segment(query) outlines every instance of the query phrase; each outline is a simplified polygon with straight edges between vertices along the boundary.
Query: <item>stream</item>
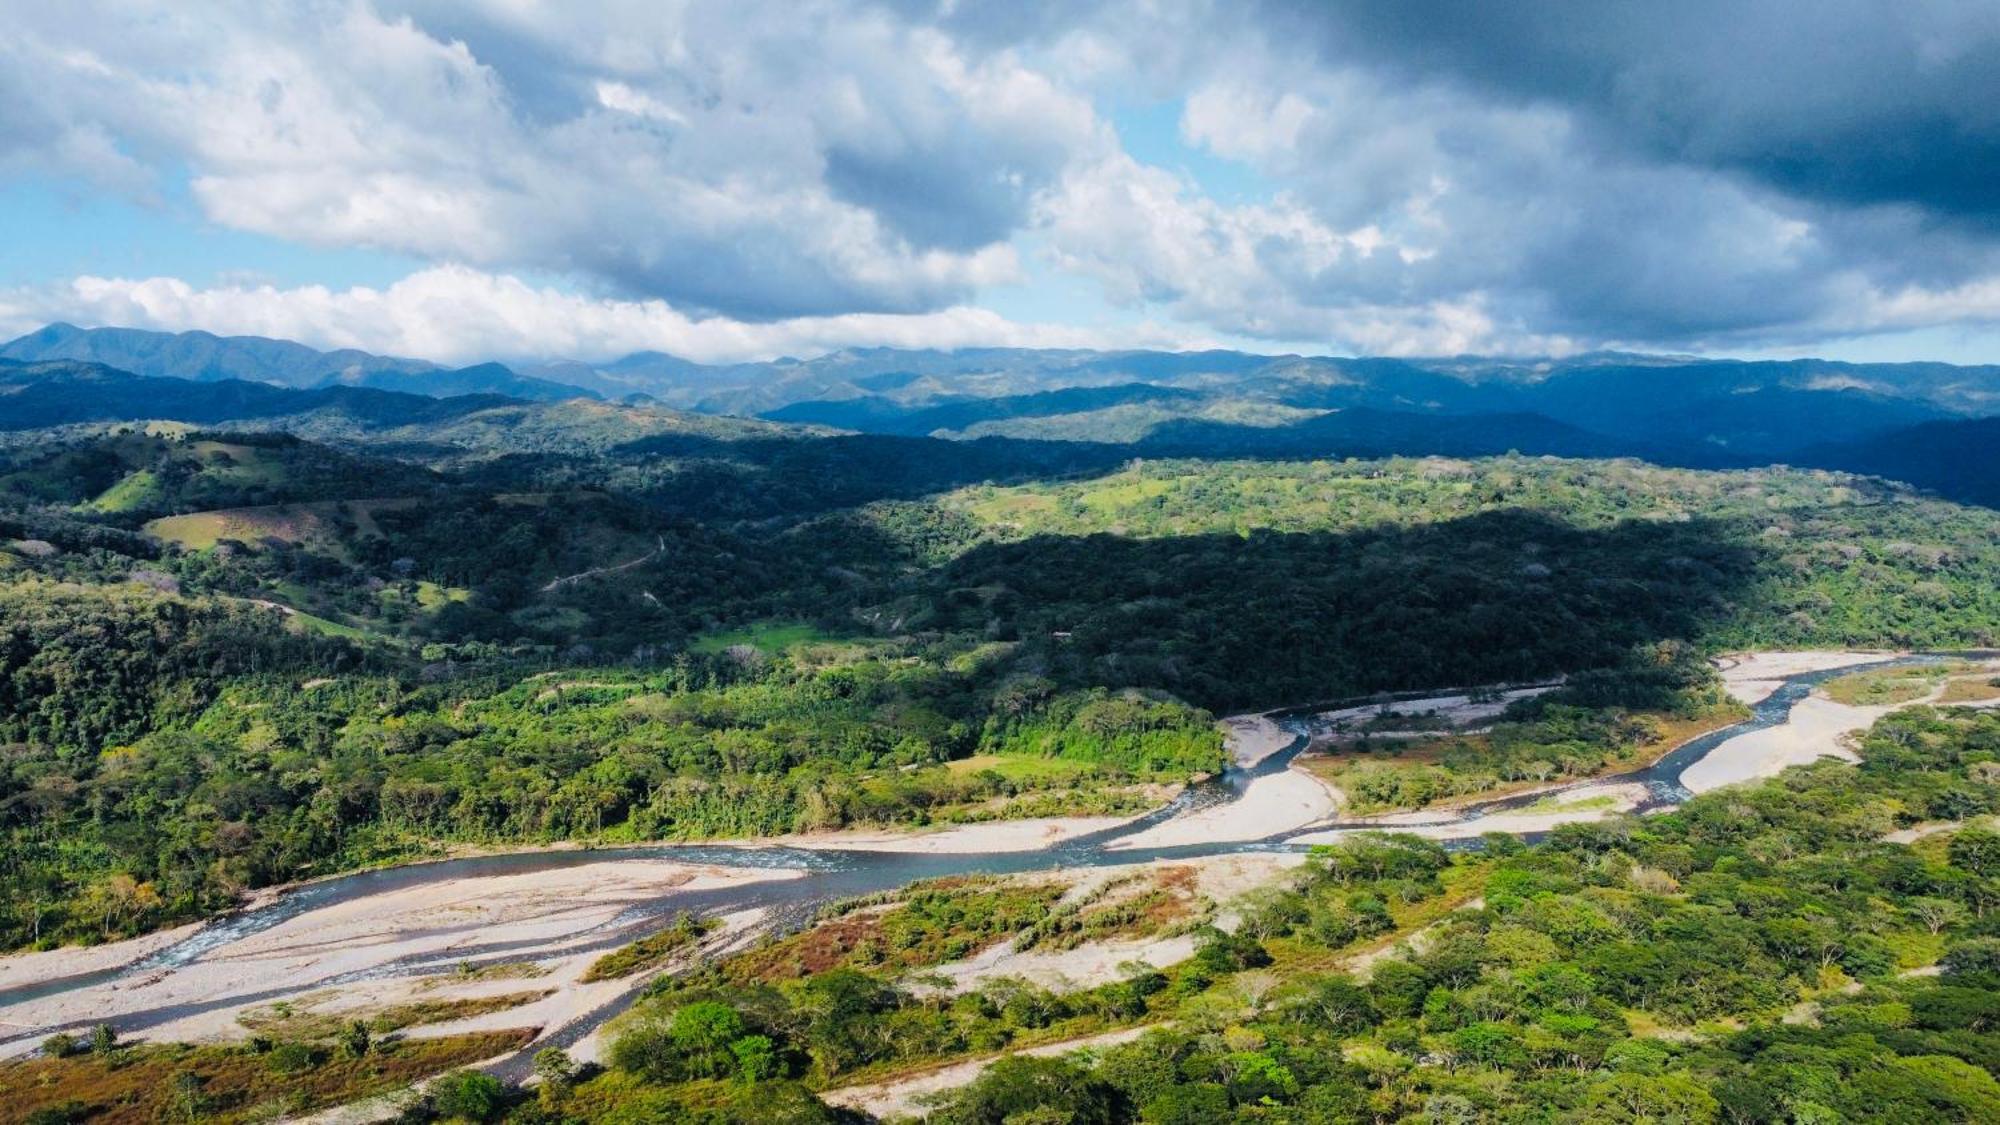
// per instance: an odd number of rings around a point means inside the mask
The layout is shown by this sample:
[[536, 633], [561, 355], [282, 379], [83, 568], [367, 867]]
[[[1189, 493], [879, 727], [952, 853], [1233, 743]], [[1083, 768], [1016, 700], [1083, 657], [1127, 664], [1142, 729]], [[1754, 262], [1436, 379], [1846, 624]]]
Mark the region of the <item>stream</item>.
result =
[[[803, 925], [827, 902], [890, 890], [915, 881], [951, 875], [1011, 873], [1195, 858], [1233, 853], [1299, 849], [1291, 838], [1331, 830], [1396, 830], [1365, 821], [1324, 822], [1255, 840], [1113, 850], [1108, 845], [1188, 812], [1236, 800], [1253, 779], [1286, 770], [1311, 741], [1309, 716], [1344, 705], [1333, 703], [1272, 713], [1272, 719], [1295, 736], [1286, 747], [1248, 768], [1235, 768], [1186, 789], [1169, 805], [1137, 819], [1036, 850], [969, 854], [810, 849], [779, 845], [660, 845], [483, 855], [336, 876], [300, 885], [268, 903], [217, 919], [177, 942], [124, 965], [0, 989], [0, 1010], [72, 991], [192, 966], [242, 940], [317, 909], [433, 883], [489, 876], [550, 873], [585, 865], [639, 859], [730, 867], [798, 869], [803, 878], [760, 881], [745, 885], [675, 892], [629, 907], [564, 946], [564, 953], [618, 948], [683, 912], [707, 915], [761, 908], [760, 930], [782, 931]], [[1742, 722], [1692, 739], [1644, 769], [1466, 805], [1432, 823], [1461, 823], [1526, 806], [1571, 788], [1637, 782], [1648, 790], [1639, 812], [1675, 806], [1692, 796], [1679, 780], [1685, 771], [1732, 737], [1786, 722], [1793, 707], [1819, 683], [1853, 670], [1849, 667], [1791, 675]], [[496, 941], [406, 958], [313, 983], [315, 989], [366, 979], [434, 974], [461, 963], [506, 959], [511, 943]], [[570, 1046], [633, 1002], [637, 988], [551, 1031], [492, 1070], [508, 1080], [524, 1077], [530, 1053], [547, 1045]], [[207, 1010], [298, 994], [296, 988], [268, 997], [237, 994], [210, 1001], [171, 1003], [113, 1020], [126, 1035]], [[15, 1025], [0, 1033], [1, 1039], [17, 1041], [75, 1027]], [[1919, 655], [1872, 666], [1884, 668], [1941, 660], [1939, 655]], [[1449, 841], [1448, 848], [1479, 847], [1477, 838]], [[511, 944], [547, 948], [546, 940]]]

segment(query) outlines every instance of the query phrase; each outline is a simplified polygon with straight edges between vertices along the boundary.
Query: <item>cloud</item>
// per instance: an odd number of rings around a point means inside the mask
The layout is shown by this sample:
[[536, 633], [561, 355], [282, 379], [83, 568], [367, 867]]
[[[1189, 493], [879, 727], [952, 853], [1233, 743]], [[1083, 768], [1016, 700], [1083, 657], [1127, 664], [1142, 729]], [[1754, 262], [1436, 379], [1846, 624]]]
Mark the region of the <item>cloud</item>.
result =
[[[1640, 125], [1619, 114], [1698, 121], [1712, 135], [1737, 135], [1751, 118], [1798, 132], [1813, 115], [1786, 102], [1822, 99], [1768, 87], [1757, 97], [1747, 76], [1702, 112], [1651, 100], [1656, 86], [1695, 83], [1684, 46], [1714, 39], [1713, 26], [1684, 30], [1641, 19], [1625, 21], [1623, 40], [1595, 14], [1568, 28], [1535, 12], [1530, 32], [1509, 32], [1491, 54], [1483, 53], [1485, 14], [1457, 20], [1458, 5], [1432, 5], [1406, 20], [1382, 6], [1272, 6], [1255, 49], [1234, 51], [1196, 79], [1182, 121], [1183, 136], [1220, 156], [1250, 163], [1276, 184], [1301, 225], [1374, 236], [1398, 254], [1349, 257], [1314, 268], [1264, 271], [1295, 309], [1335, 311], [1355, 302], [1406, 309], [1477, 304], [1502, 342], [1552, 340], [1616, 346], [1695, 348], [1871, 330], [1886, 292], [1985, 294], [1977, 282], [2000, 275], [2000, 246], [1976, 224], [1922, 196], [1857, 202], [1836, 191], [1798, 192], [1786, 178], [1757, 175], [1699, 145], [1632, 140]], [[1876, 108], [1865, 80], [1827, 76], [1838, 103]], [[2000, 305], [1924, 299], [1919, 306], [1955, 309], [1965, 319], [2000, 320]], [[1598, 60], [1572, 65], [1566, 50], [1605, 52], [1631, 64], [1613, 75]], [[1942, 89], [1928, 99], [1972, 119], [1989, 111]], [[1755, 17], [1731, 34], [1755, 40]], [[1750, 48], [1732, 38], [1734, 59]]]
[[[1853, 334], [1889, 323], [2000, 323], [2000, 195], [1990, 184], [2000, 151], [2000, 9], [1987, 3], [1850, 1], [1814, 8], [1758, 0], [1627, 6], [1560, 0], [1524, 8], [1438, 0], [1393, 4], [1107, 0], [1097, 3], [808, 0], [778, 6], [692, 1], [316, 0], [298, 5], [1, 2], [11, 27], [0, 47], [0, 174], [76, 178], [141, 200], [185, 186], [210, 222], [312, 245], [375, 248], [437, 264], [385, 293], [427, 277], [555, 279], [531, 305], [572, 310], [537, 324], [561, 335], [605, 310], [659, 309], [717, 355], [806, 326], [872, 325], [887, 333], [957, 323], [997, 290], [1047, 271], [1090, 279], [1108, 302], [1207, 333], [1396, 353], [1598, 347], [1735, 348]], [[1168, 154], [1148, 165], [1120, 143], [1119, 106], [1180, 103], [1179, 144], [1248, 174], [1249, 189], [1219, 199]], [[481, 353], [563, 352], [496, 321]], [[356, 289], [328, 307], [363, 312]]]
[[726, 362], [815, 355], [850, 346], [949, 348], [974, 346], [1187, 348], [1214, 346], [1211, 338], [1152, 323], [1109, 329], [1014, 323], [987, 309], [958, 306], [921, 314], [860, 313], [756, 322], [686, 315], [662, 301], [595, 298], [461, 266], [443, 266], [418, 271], [382, 289], [221, 285], [202, 289], [168, 276], [139, 279], [80, 277], [64, 285], [0, 292], [0, 331], [15, 335], [50, 321], [287, 338], [326, 348], [350, 347], [453, 364], [493, 359], [605, 359], [641, 350], [659, 350], [699, 361]]
[[362, 246], [474, 266], [559, 272], [606, 291], [750, 318], [853, 311], [907, 312], [942, 307], [1020, 275], [1010, 239], [1036, 190], [1059, 172], [1074, 149], [1108, 137], [1090, 107], [1001, 53], [968, 58], [947, 37], [866, 7], [814, 3], [760, 9], [702, 3], [593, 20], [580, 9], [455, 6], [445, 34], [425, 25], [426, 12], [391, 14], [363, 5], [173, 7], [136, 14], [111, 3], [86, 12], [29, 10], [0, 53], [0, 68], [47, 96], [12, 111], [1, 135], [19, 135], [51, 166], [104, 179], [88, 158], [91, 138], [105, 136], [157, 169], [187, 167], [193, 194], [209, 217], [228, 226], [326, 246]]
[[1385, 5], [1330, 5], [1280, 0], [1266, 5], [1267, 16], [1296, 40], [1314, 45], [1324, 63], [1364, 65], [1404, 83], [1446, 82], [1483, 99], [1559, 106], [1590, 132], [1593, 147], [1626, 150], [1673, 163], [1725, 170], [1803, 200], [1838, 205], [1899, 204], [1989, 227], [2000, 221], [2000, 193], [1993, 192], [1990, 171], [2000, 160], [2000, 7], [1977, 0], [1855, 0], [1802, 7], [1782, 0], [1685, 0], [1671, 4], [1607, 4], [1585, 0], [1557, 0], [1522, 6], [1427, 0]]

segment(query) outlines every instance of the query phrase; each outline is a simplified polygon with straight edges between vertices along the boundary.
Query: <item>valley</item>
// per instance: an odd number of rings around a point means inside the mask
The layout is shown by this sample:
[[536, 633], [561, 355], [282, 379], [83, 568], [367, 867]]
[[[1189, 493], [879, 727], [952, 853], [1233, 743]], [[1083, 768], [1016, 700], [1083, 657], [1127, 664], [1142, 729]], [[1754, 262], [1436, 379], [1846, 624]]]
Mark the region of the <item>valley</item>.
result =
[[[846, 1112], [950, 1114], [1038, 1074], [1104, 1098], [1294, 1105], [1313, 1097], [1417, 1107], [1450, 1091], [1475, 1038], [1568, 1053], [1724, 1043], [1768, 1014], [1872, 993], [1982, 947], [1977, 842], [1999, 801], [1986, 732], [2000, 680], [2000, 515], [1872, 478], [1796, 468], [1707, 469], [1519, 454], [1320, 459], [1280, 444], [1257, 456], [1153, 455], [1144, 442], [846, 432], [605, 401], [421, 400], [350, 386], [242, 392], [216, 381], [149, 400], [165, 416], [14, 431], [0, 451], [0, 884], [0, 1088], [84, 1100], [84, 1118], [167, 1111], [114, 1075], [136, 1066], [225, 1121], [288, 1114], [385, 1121], [494, 1075], [509, 1118], [844, 1121]], [[1925, 867], [1876, 886], [1879, 940], [1807, 966], [1786, 920], [1740, 955], [1777, 985], [1702, 976], [1697, 1000], [1629, 976], [1636, 952], [1581, 967], [1594, 997], [1522, 1024], [1514, 992], [1579, 911], [1604, 941], [1666, 949], [1708, 918], [1724, 868], [1787, 889], [1823, 854], [1872, 872], [1884, 846]], [[128, 412], [133, 377], [65, 371], [15, 381], [75, 415]], [[1203, 1076], [1144, 1093], [1116, 1061], [1165, 1050]], [[1798, 925], [1862, 909], [1846, 891], [1784, 901]], [[1736, 837], [1744, 808], [1768, 806], [1772, 836]], [[1471, 941], [1500, 943], [1478, 965], [1438, 960]], [[1504, 1056], [1549, 1081], [1567, 1066]], [[1679, 1068], [1721, 1065], [1683, 1046]]]

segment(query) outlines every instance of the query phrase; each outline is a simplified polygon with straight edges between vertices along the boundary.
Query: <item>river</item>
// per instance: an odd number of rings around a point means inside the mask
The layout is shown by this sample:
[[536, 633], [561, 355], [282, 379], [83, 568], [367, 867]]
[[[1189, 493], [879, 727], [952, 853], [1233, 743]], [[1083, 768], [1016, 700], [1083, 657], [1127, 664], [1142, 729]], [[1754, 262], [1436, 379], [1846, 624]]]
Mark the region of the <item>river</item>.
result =
[[[1250, 841], [1215, 842], [1173, 847], [1112, 849], [1111, 844], [1196, 809], [1235, 800], [1254, 778], [1286, 770], [1310, 742], [1305, 719], [1338, 703], [1273, 714], [1294, 736], [1289, 746], [1247, 769], [1235, 769], [1185, 790], [1172, 804], [1132, 821], [1031, 851], [972, 854], [809, 849], [787, 846], [671, 845], [510, 853], [469, 857], [338, 876], [300, 885], [269, 903], [215, 920], [187, 937], [128, 964], [0, 989], [0, 1047], [21, 1045], [59, 1030], [76, 1030], [90, 1020], [40, 1022], [36, 1010], [71, 993], [139, 986], [189, 967], [210, 966], [239, 943], [306, 914], [414, 889], [493, 877], [562, 873], [565, 869], [635, 860], [802, 871], [804, 876], [668, 893], [627, 906], [563, 944], [564, 954], [617, 948], [683, 911], [709, 915], [761, 909], [760, 929], [785, 929], [802, 924], [829, 901], [893, 889], [917, 880], [960, 874], [999, 874], [1192, 858], [1237, 852], [1299, 849], [1294, 837], [1346, 830], [1382, 830], [1367, 821], [1321, 823]], [[1681, 773], [1733, 737], [1786, 722], [1793, 707], [1817, 684], [1851, 669], [1844, 667], [1791, 675], [1742, 722], [1693, 739], [1642, 770], [1469, 805], [1441, 819], [1451, 823], [1473, 821], [1549, 798], [1565, 789], [1629, 782], [1646, 786], [1642, 812], [1673, 806], [1689, 798]], [[269, 1001], [363, 980], [438, 974], [455, 965], [526, 956], [547, 945], [545, 940], [474, 940], [312, 980], [308, 986], [169, 1001], [118, 1012], [112, 1022], [127, 1035], [210, 1011]], [[628, 989], [554, 1027], [532, 1047], [573, 1044], [631, 1003], [635, 993]], [[527, 1051], [496, 1068], [505, 1078], [522, 1076]], [[1917, 655], [1877, 667], [1941, 659]], [[1449, 846], [1477, 847], [1475, 838]]]

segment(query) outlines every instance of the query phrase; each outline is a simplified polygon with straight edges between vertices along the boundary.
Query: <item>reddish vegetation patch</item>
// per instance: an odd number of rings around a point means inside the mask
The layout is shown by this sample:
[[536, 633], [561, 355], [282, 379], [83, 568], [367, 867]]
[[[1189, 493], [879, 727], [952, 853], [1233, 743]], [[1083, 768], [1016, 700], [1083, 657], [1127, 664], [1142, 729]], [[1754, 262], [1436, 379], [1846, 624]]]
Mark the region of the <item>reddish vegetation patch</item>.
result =
[[821, 923], [799, 934], [766, 947], [750, 951], [731, 960], [727, 967], [728, 975], [740, 982], [794, 979], [847, 964], [864, 945], [882, 946], [882, 927], [879, 913], [854, 913]]
[[109, 1055], [61, 1059], [39, 1058], [0, 1065], [0, 1118], [19, 1122], [44, 1109], [71, 1114], [59, 1120], [89, 1121], [94, 1125], [139, 1125], [176, 1120], [227, 1122], [286, 1118], [399, 1088], [426, 1077], [489, 1059], [522, 1047], [534, 1037], [533, 1028], [385, 1043], [356, 1059], [322, 1050], [297, 1067], [278, 1053], [259, 1054], [246, 1047], [192, 1047], [184, 1045], [126, 1048]]

